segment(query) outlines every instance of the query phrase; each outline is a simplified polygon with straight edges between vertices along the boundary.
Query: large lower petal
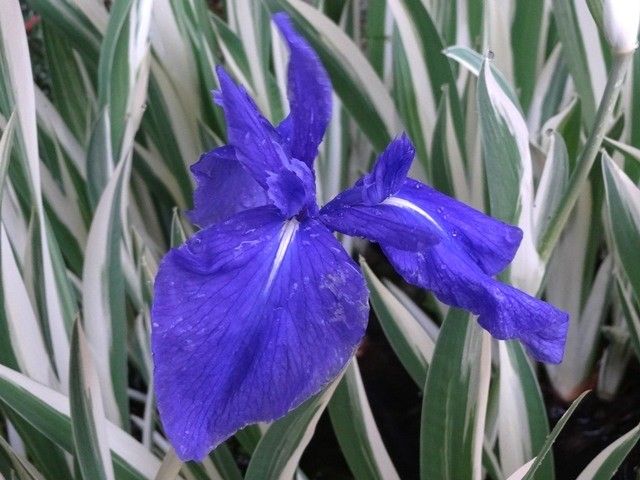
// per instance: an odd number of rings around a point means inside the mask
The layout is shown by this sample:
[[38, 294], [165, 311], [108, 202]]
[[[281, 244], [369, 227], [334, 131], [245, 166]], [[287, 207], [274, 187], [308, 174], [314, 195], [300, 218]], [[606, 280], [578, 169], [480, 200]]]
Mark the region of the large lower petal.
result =
[[240, 213], [226, 221], [203, 230], [181, 247], [170, 251], [163, 260], [155, 284], [152, 342], [154, 356], [156, 393], [164, 429], [182, 460], [200, 459], [211, 449], [245, 425], [261, 421], [270, 421], [282, 416], [319, 390], [339, 373], [353, 353], [364, 332], [368, 314], [367, 291], [359, 270], [330, 232], [314, 219], [285, 221], [274, 207], [262, 207]]
[[558, 364], [562, 359], [568, 326], [568, 315], [549, 304], [526, 294], [508, 285], [502, 284], [484, 273], [466, 252], [451, 242], [447, 241], [420, 252], [411, 252], [383, 246], [383, 250], [398, 272], [409, 282], [432, 291], [443, 302], [449, 305], [466, 309], [479, 316], [478, 322], [495, 337], [499, 339], [518, 339], [525, 345], [533, 357], [541, 361]]
[[273, 16], [274, 21], [288, 45], [290, 52], [288, 71], [288, 94], [290, 109], [290, 114], [278, 129], [288, 144], [292, 156], [304, 162], [311, 168], [331, 116], [332, 102], [332, 87], [328, 75], [316, 53], [301, 35], [294, 29], [288, 14], [281, 12]]
[[191, 166], [191, 170], [197, 182], [197, 186], [194, 192], [194, 208], [189, 213], [190, 220], [203, 228], [218, 222], [242, 211], [268, 204], [268, 198], [263, 188], [251, 177], [237, 160], [234, 147], [224, 146], [215, 149], [202, 155], [198, 162]]

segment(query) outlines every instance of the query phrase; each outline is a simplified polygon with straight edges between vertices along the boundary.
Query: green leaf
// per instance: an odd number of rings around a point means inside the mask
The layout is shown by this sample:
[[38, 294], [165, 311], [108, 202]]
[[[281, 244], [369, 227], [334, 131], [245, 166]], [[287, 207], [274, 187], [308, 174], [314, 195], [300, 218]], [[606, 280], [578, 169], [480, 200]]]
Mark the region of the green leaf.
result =
[[615, 256], [618, 266], [629, 281], [635, 293], [636, 298], [640, 298], [640, 271], [637, 267], [640, 263], [640, 190], [613, 161], [607, 154], [603, 152], [602, 159], [602, 166], [606, 195], [606, 208], [609, 220], [608, 227], [611, 231]]
[[83, 477], [98, 480], [110, 480], [114, 479], [111, 457], [107, 443], [106, 424], [101, 396], [99, 380], [94, 370], [89, 347], [84, 336], [81, 324], [78, 318], [74, 326], [71, 349], [70, 370], [70, 386], [69, 390], [71, 421], [76, 458]]
[[420, 439], [420, 475], [423, 480], [436, 479], [481, 479], [481, 462], [490, 372], [490, 338], [467, 313], [453, 308], [446, 317], [440, 332], [424, 389]]
[[172, 217], [170, 235], [170, 243], [171, 247], [176, 247], [182, 245], [187, 239], [187, 235], [183, 224], [182, 223], [179, 212], [178, 212], [177, 208], [174, 208]]
[[110, 129], [113, 158], [118, 162], [133, 146], [133, 137], [142, 115], [142, 109], [146, 96], [146, 89], [149, 67], [147, 55], [148, 47], [148, 34], [152, 2], [148, 0], [115, 0], [111, 8], [107, 27], [101, 47], [98, 71], [98, 94], [100, 110], [109, 109]]
[[613, 442], [595, 457], [580, 474], [576, 480], [608, 480], [614, 477], [616, 472], [624, 460], [632, 449], [640, 439], [640, 425], [635, 427], [625, 434]]
[[[533, 457], [543, 446], [549, 431], [549, 426], [544, 402], [535, 371], [520, 344], [516, 342], [499, 342], [500, 367], [498, 416], [498, 438], [501, 468], [505, 474], [509, 474]], [[553, 480], [554, 476], [553, 459], [549, 456], [540, 467], [540, 471], [536, 478], [543, 480]]]
[[7, 322], [9, 337], [12, 349], [20, 369], [32, 378], [45, 384], [59, 385], [48, 354], [38, 320], [26, 286], [4, 226], [0, 225], [0, 264], [2, 292], [4, 300], [4, 316]]
[[545, 10], [544, 0], [515, 1], [515, 10], [513, 22], [511, 26], [511, 39], [513, 54], [515, 84], [519, 91], [519, 98], [526, 112], [530, 103], [535, 88], [540, 60], [545, 53], [543, 49], [545, 39], [541, 38], [545, 32], [542, 27]]
[[[454, 60], [466, 68], [478, 78], [486, 58], [478, 53], [466, 47], [460, 46], [453, 46], [445, 49], [443, 52], [446, 56]], [[489, 64], [496, 81], [504, 92], [515, 105], [520, 109], [518, 98], [509, 83], [498, 69]]]
[[603, 4], [604, 0], [586, 0], [587, 5], [596, 24], [601, 31], [605, 30], [604, 29], [604, 21]]
[[0, 446], [9, 458], [13, 467], [17, 475], [20, 480], [44, 480], [44, 478], [36, 468], [24, 458], [13, 451], [11, 447], [4, 438], [0, 436]]
[[73, 134], [76, 140], [84, 144], [88, 135], [90, 119], [94, 116], [95, 102], [95, 93], [89, 89], [86, 79], [88, 73], [84, 64], [80, 58], [74, 51], [66, 34], [62, 35], [58, 29], [43, 22], [43, 39], [51, 81], [51, 97], [66, 126]]
[[[38, 383], [21, 374], [3, 366], [0, 366], [0, 403], [20, 417], [66, 451], [73, 452], [72, 429], [70, 417], [69, 401], [65, 396]], [[112, 452], [116, 478], [126, 480], [146, 480], [154, 476], [160, 465], [160, 461], [132, 437], [111, 423], [107, 422], [107, 439]]]
[[87, 251], [92, 253], [85, 260], [82, 278], [83, 308], [84, 323], [88, 341], [94, 352], [97, 370], [101, 385], [107, 417], [118, 424], [125, 425], [128, 418], [127, 373], [127, 327], [125, 305], [124, 280], [121, 262], [122, 239], [131, 156], [127, 156], [125, 160], [119, 163], [103, 192], [96, 210], [87, 241]]
[[534, 225], [539, 237], [541, 232], [545, 231], [551, 217], [557, 208], [568, 183], [570, 166], [568, 154], [566, 145], [561, 135], [554, 131], [550, 133], [550, 143], [549, 150], [536, 193], [534, 207]]
[[87, 189], [92, 206], [95, 209], [100, 199], [100, 197], [112, 174], [114, 169], [114, 161], [111, 138], [111, 127], [110, 112], [108, 106], [102, 109], [92, 129], [88, 148], [86, 153], [87, 177]]
[[[45, 21], [55, 26], [57, 30], [63, 34], [77, 50], [83, 54], [86, 59], [91, 59], [95, 62], [100, 49], [101, 39], [101, 35], [99, 31], [91, 21], [80, 9], [74, 2], [70, 2], [66, 0], [29, 0], [29, 4], [43, 17]], [[94, 62], [93, 68], [97, 65]]]
[[334, 431], [342, 453], [345, 457], [352, 473], [356, 479], [387, 480], [400, 479], [385, 447], [375, 422], [365, 391], [357, 362], [354, 358], [348, 367], [329, 403], [329, 412]]
[[576, 10], [576, 3], [571, 0], [555, 0], [553, 4], [553, 12], [565, 60], [568, 66], [578, 94], [581, 100], [583, 119], [586, 125], [592, 125], [596, 112], [596, 94], [587, 56], [587, 47], [592, 55], [591, 50], [600, 45], [585, 45]]
[[370, 291], [370, 300], [377, 317], [390, 344], [406, 370], [418, 386], [424, 385], [427, 377], [427, 370], [432, 358], [435, 347], [435, 342], [412, 314], [384, 285], [375, 275], [362, 258], [360, 264]]
[[439, 106], [432, 144], [431, 159], [431, 170], [429, 178], [433, 187], [446, 194], [462, 201], [469, 201], [470, 189], [466, 171], [466, 162], [463, 151], [459, 144], [454, 131], [450, 91], [448, 86], [444, 86]]
[[340, 379], [338, 378], [322, 392], [314, 396], [283, 418], [273, 423], [263, 436], [253, 454], [245, 475], [245, 480], [255, 480], [283, 478], [292, 478], [295, 473], [299, 461], [315, 430], [316, 426], [330, 399]]
[[540, 450], [529, 470], [523, 478], [523, 480], [532, 480], [545, 459], [546, 455], [550, 452], [554, 442], [574, 412], [578, 407], [586, 395], [590, 394], [590, 391], [586, 391], [578, 397], [571, 405], [556, 424], [553, 429], [547, 437], [543, 446]]
[[479, 74], [477, 89], [477, 104], [480, 120], [483, 155], [488, 190], [491, 215], [509, 223], [515, 224], [523, 230], [523, 239], [519, 250], [510, 267], [510, 279], [516, 286], [529, 292], [535, 292], [539, 289], [544, 272], [544, 268], [535, 244], [536, 234], [534, 227], [533, 167], [529, 142], [529, 131], [521, 111], [498, 81], [491, 68], [489, 60], [485, 60]]
[[17, 119], [17, 115], [14, 111], [11, 115], [0, 138], [0, 199], [4, 191], [4, 187], [10, 159], [11, 150], [13, 145], [14, 132]]

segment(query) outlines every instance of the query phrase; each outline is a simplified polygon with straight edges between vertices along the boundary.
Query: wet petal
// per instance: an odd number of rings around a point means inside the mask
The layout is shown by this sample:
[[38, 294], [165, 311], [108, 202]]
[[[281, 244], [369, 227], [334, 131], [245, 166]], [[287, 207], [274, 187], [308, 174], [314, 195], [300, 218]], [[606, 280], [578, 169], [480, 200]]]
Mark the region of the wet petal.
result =
[[313, 174], [307, 165], [295, 158], [291, 158], [288, 150], [279, 134], [263, 116], [245, 89], [234, 82], [221, 66], [217, 70], [221, 90], [216, 95], [216, 101], [220, 103], [224, 109], [229, 144], [235, 147], [237, 159], [245, 169], [265, 190], [271, 202], [287, 217], [295, 215], [305, 207], [315, 206], [315, 186]]
[[431, 217], [415, 210], [400, 207], [392, 200], [375, 205], [367, 205], [362, 202], [362, 190], [359, 184], [341, 194], [320, 210], [320, 217], [323, 223], [332, 229], [351, 236], [361, 237], [376, 242], [394, 247], [413, 251], [422, 249], [439, 242], [441, 237], [440, 228]]
[[188, 213], [191, 221], [203, 228], [227, 218], [241, 211], [268, 204], [268, 199], [265, 191], [246, 171], [238, 161], [233, 146], [223, 146], [215, 149], [202, 155], [198, 162], [191, 166], [191, 170], [197, 182], [197, 186], [194, 192], [194, 208]]
[[311, 168], [331, 117], [332, 103], [332, 87], [328, 75], [316, 53], [303, 37], [295, 30], [288, 14], [281, 12], [273, 15], [273, 20], [287, 43], [290, 51], [288, 71], [288, 95], [290, 107], [290, 114], [278, 129], [287, 142], [292, 156], [304, 162]]
[[430, 187], [412, 179], [407, 179], [395, 197], [406, 201], [431, 215], [443, 228], [448, 234], [458, 242], [482, 269], [487, 274], [494, 275], [503, 270], [511, 261], [515, 255], [522, 239], [522, 231], [518, 228], [491, 217]]
[[152, 320], [152, 344], [154, 357], [156, 394], [164, 428], [181, 460], [200, 459], [211, 449], [245, 425], [281, 417], [331, 381], [342, 369], [353, 353], [364, 332], [368, 314], [367, 291], [359, 270], [330, 232], [314, 219], [283, 221], [275, 207], [267, 206], [242, 212], [228, 220], [203, 230], [181, 247], [170, 251], [163, 260], [156, 281]]
[[363, 201], [370, 205], [374, 205], [382, 202], [387, 198], [395, 194], [401, 188], [408, 173], [415, 154], [415, 148], [407, 136], [403, 134], [399, 137], [391, 142], [379, 157], [370, 173], [364, 176], [362, 180], [363, 196]]
[[433, 217], [420, 209], [407, 207], [393, 196], [403, 185], [415, 151], [411, 143], [405, 135], [391, 142], [380, 156], [370, 174], [365, 175], [352, 187], [340, 194], [321, 209], [321, 220], [329, 227], [344, 234], [362, 237], [400, 249], [417, 250], [439, 242], [444, 233]]
[[541, 361], [558, 364], [562, 359], [568, 326], [568, 315], [547, 303], [532, 297], [510, 286], [496, 281], [481, 270], [473, 258], [450, 239], [421, 252], [411, 252], [383, 246], [383, 250], [398, 272], [409, 282], [434, 292], [438, 299], [449, 305], [466, 309], [479, 316], [478, 320], [481, 326], [498, 339], [518, 339], [523, 343], [534, 358]]

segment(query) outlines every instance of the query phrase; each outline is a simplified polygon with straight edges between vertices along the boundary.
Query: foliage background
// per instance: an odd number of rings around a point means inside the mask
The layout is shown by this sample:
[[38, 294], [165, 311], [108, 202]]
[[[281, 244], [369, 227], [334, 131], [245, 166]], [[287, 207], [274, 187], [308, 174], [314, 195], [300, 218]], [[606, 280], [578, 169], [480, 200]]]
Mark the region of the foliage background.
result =
[[[640, 96], [640, 55], [634, 54], [625, 82], [607, 82], [621, 66], [602, 38], [600, 0], [352, 0], [348, 1], [254, 0], [113, 0], [28, 0], [23, 13], [17, 0], [0, 1], [0, 432], [0, 474], [5, 478], [184, 479], [335, 478], [496, 478], [611, 478], [640, 437], [638, 358], [640, 351]], [[556, 367], [531, 365], [518, 343], [492, 342], [465, 313], [447, 309], [428, 294], [402, 284], [372, 246], [357, 241], [346, 245], [359, 256], [369, 285], [374, 313], [364, 345], [343, 376], [322, 393], [279, 422], [244, 429], [199, 464], [181, 465], [165, 441], [155, 410], [148, 336], [152, 282], [161, 254], [194, 231], [183, 215], [190, 205], [192, 186], [188, 168], [202, 152], [225, 142], [224, 124], [208, 93], [217, 86], [212, 67], [221, 62], [248, 87], [269, 119], [284, 117], [286, 50], [268, 21], [271, 12], [286, 9], [321, 56], [334, 84], [334, 117], [317, 162], [320, 198], [325, 202], [358, 177], [393, 136], [406, 129], [419, 148], [413, 175], [526, 231], [522, 250], [504, 279], [571, 312], [572, 322], [564, 363]], [[618, 476], [633, 479], [637, 456], [630, 456]], [[584, 459], [573, 454], [576, 445], [586, 451]], [[582, 404], [582, 391], [595, 390]]]

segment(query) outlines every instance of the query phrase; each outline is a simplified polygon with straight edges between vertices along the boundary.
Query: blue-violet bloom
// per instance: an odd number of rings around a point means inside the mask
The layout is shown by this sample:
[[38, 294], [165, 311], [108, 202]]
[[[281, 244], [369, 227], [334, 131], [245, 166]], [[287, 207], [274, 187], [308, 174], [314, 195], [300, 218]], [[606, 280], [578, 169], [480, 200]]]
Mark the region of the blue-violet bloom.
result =
[[364, 335], [369, 312], [367, 288], [360, 270], [333, 235], [337, 231], [378, 242], [392, 264], [407, 281], [430, 290], [443, 302], [475, 313], [481, 326], [498, 339], [519, 339], [535, 359], [557, 364], [562, 358], [568, 322], [567, 313], [492, 278], [512, 261], [521, 240], [521, 230], [487, 216], [406, 176], [415, 153], [410, 140], [404, 135], [391, 142], [370, 172], [320, 210], [316, 204], [314, 161], [331, 115], [331, 83], [316, 53], [294, 29], [288, 15], [280, 13], [272, 17], [289, 47], [288, 88], [290, 114], [275, 128], [261, 114], [252, 99], [221, 67], [217, 71], [221, 90], [214, 97], [224, 110], [229, 144], [205, 154], [191, 169], [197, 181], [191, 218], [202, 229], [183, 245], [168, 252], [161, 263], [155, 284], [152, 338], [156, 395], [163, 426], [180, 459], [198, 460], [245, 425], [280, 418], [331, 382], [343, 370]]

